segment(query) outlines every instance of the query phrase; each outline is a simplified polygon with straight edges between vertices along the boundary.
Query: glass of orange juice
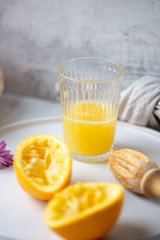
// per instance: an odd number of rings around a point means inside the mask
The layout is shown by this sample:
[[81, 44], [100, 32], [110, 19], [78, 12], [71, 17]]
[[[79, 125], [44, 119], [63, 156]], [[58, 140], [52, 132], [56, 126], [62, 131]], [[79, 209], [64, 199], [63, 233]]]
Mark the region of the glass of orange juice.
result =
[[59, 65], [58, 71], [60, 90], [62, 114], [63, 121], [64, 139], [70, 150], [73, 159], [86, 162], [101, 162], [107, 160], [108, 157], [113, 148], [114, 139], [116, 127], [121, 89], [121, 83], [124, 71], [123, 67], [118, 63], [108, 59], [96, 57], [82, 57], [68, 60]]

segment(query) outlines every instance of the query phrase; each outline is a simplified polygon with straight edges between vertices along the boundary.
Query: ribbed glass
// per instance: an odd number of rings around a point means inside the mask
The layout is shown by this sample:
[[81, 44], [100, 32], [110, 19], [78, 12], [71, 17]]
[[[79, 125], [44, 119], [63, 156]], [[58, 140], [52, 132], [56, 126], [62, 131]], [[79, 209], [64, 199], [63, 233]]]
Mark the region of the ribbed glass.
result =
[[124, 71], [122, 66], [114, 61], [102, 58], [92, 57], [83, 57], [69, 60], [63, 63], [58, 67], [58, 71], [60, 90], [62, 113], [63, 120], [64, 138], [71, 152], [73, 159], [90, 162], [98, 162], [106, 160], [113, 147], [119, 104], [121, 89], [121, 83]]

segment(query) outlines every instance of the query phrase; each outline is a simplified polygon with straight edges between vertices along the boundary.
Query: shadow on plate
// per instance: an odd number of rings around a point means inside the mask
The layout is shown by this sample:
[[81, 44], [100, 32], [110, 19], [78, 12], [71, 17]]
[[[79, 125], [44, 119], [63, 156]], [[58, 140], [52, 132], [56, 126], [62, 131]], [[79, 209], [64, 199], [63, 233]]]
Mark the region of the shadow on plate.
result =
[[[152, 240], [151, 236], [149, 239], [148, 235], [149, 237], [151, 234], [148, 229], [144, 226], [144, 228], [140, 227], [140, 226], [127, 223], [126, 224], [122, 223], [118, 223], [114, 229], [106, 236], [98, 240]], [[160, 240], [160, 236], [159, 238], [153, 238], [153, 240]]]
[[142, 152], [141, 151], [141, 149], [137, 147], [138, 148], [135, 148], [132, 146], [126, 144], [124, 145], [115, 144], [114, 147], [114, 151], [117, 150], [124, 149], [128, 149], [126, 148], [131, 149], [138, 151]]

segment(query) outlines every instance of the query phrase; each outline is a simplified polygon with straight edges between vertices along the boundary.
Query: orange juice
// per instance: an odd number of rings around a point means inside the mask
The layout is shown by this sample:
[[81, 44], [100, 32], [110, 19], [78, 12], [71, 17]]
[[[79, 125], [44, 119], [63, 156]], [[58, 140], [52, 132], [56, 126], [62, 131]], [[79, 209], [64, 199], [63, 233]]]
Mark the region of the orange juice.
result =
[[112, 107], [102, 103], [94, 102], [82, 101], [84, 102], [78, 102], [71, 105], [70, 109], [67, 109], [67, 116], [63, 115], [63, 123], [64, 135], [65, 141], [69, 148], [71, 152], [81, 155], [90, 156], [96, 156], [104, 154], [111, 150], [113, 144], [115, 133], [116, 126], [117, 116], [114, 111]]

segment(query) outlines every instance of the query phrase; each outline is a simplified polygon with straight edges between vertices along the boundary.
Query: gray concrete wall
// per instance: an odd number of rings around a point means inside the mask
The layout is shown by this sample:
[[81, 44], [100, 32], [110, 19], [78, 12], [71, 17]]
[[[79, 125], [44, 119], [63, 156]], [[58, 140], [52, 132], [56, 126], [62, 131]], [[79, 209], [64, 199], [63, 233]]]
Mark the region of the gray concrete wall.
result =
[[160, 76], [160, 0], [58, 0], [0, 0], [0, 64], [3, 68], [5, 80], [5, 91], [36, 96], [51, 99], [56, 99], [57, 66], [63, 61], [69, 58], [81, 56], [98, 56], [110, 58], [119, 62], [125, 67], [125, 75], [123, 85], [123, 89], [140, 77], [145, 75]]

